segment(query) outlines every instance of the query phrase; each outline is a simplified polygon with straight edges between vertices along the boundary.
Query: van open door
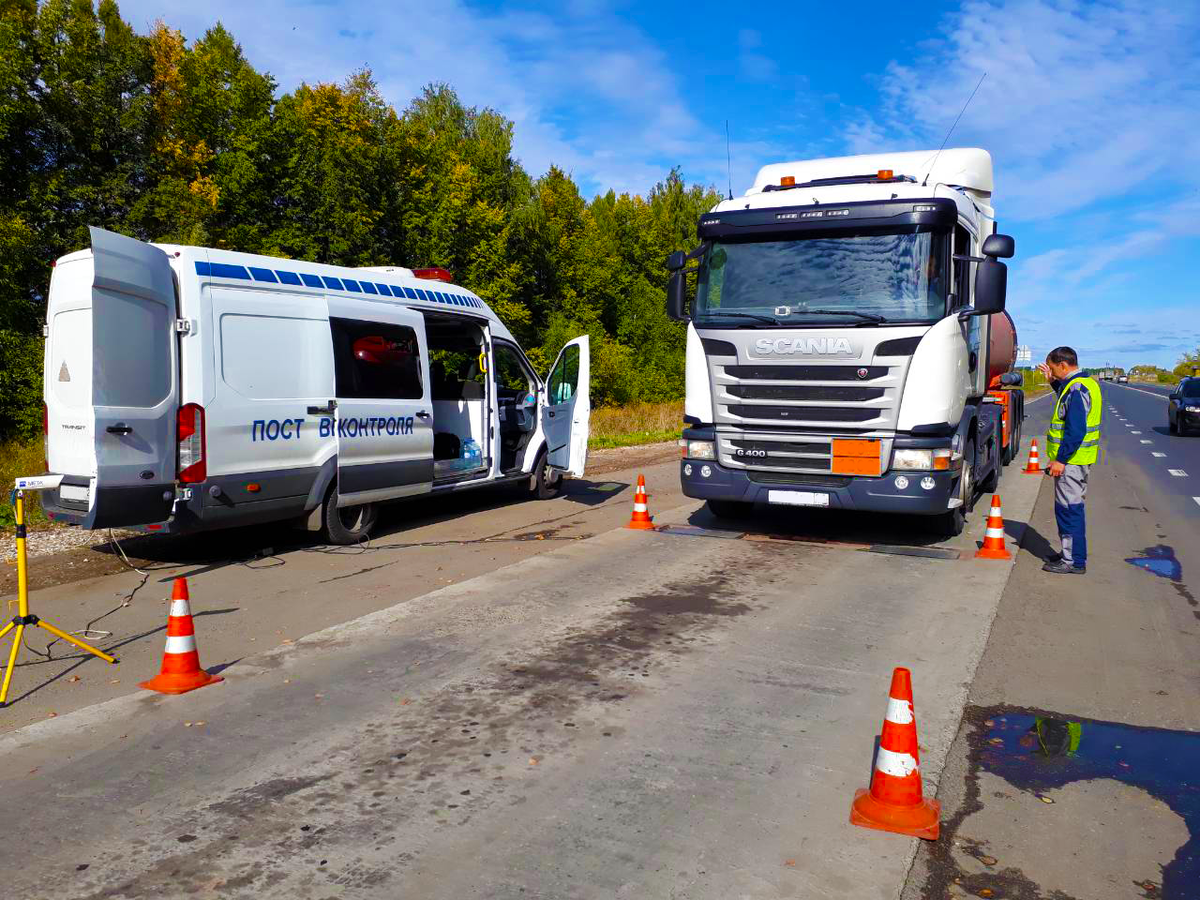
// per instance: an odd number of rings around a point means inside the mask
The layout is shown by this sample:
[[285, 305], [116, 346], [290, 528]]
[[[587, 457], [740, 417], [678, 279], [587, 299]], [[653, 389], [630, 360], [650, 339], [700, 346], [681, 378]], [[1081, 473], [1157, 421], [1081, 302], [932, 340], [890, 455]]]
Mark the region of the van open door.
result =
[[554, 469], [579, 477], [583, 476], [586, 463], [590, 417], [590, 360], [589, 337], [585, 335], [568, 342], [560, 352], [550, 372], [541, 413], [541, 425], [547, 441], [549, 465]]
[[160, 248], [91, 226], [93, 276], [91, 290], [91, 373], [79, 372], [78, 377], [90, 376], [95, 472], [88, 513], [82, 524], [89, 529], [147, 524], [165, 521], [171, 515], [175, 492], [178, 385], [177, 341], [175, 331], [177, 310], [174, 280], [167, 255]]

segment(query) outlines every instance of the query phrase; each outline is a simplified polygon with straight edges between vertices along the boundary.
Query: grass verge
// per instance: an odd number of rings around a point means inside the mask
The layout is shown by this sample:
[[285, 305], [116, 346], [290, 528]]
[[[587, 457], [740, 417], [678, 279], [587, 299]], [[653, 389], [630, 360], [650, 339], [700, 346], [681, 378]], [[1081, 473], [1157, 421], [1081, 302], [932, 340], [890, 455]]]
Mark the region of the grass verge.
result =
[[594, 409], [591, 414], [589, 448], [602, 449], [656, 443], [678, 439], [682, 430], [683, 400], [662, 403], [638, 403], [623, 407], [601, 408]]
[[[37, 439], [29, 442], [9, 441], [0, 444], [0, 520], [0, 532], [12, 532], [16, 513], [11, 501], [12, 487], [16, 477], [44, 473], [44, 449], [42, 440]], [[44, 527], [50, 523], [41, 508], [35, 492], [26, 493], [26, 521], [30, 526]]]

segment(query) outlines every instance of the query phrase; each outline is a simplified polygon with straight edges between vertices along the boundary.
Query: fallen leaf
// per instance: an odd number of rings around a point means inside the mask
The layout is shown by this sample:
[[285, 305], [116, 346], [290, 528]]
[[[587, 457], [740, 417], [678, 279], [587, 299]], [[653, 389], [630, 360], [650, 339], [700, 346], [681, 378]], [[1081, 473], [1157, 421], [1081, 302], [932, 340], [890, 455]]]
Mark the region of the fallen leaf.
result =
[[74, 683], [81, 681], [80, 676], [76, 675], [72, 675], [68, 680], [69, 682]]
[[989, 740], [989, 743], [995, 744], [997, 745], [1005, 743], [1002, 738], [997, 737]]
[[323, 699], [324, 695], [320, 693], [316, 693], [314, 696], [315, 699]]
[[185, 727], [189, 728], [193, 726], [192, 722], [189, 721], [184, 723], [184, 727]]
[[979, 861], [989, 866], [993, 866], [997, 863], [997, 859], [993, 857], [987, 856], [978, 857]]
[[796, 867], [796, 859], [787, 859], [784, 864], [788, 867]]
[[198, 721], [194, 723], [197, 726], [203, 726], [207, 723], [204, 721]]
[[283, 682], [285, 684], [291, 684], [290, 679], [284, 679]]
[[409, 698], [403, 698], [401, 701], [401, 705], [407, 705], [411, 702]]
[[48, 717], [57, 717], [58, 714], [55, 712], [50, 712], [49, 714], [48, 712]]
[[979, 896], [984, 897], [989, 897], [993, 896], [993, 891], [988, 888], [984, 888], [979, 891]]
[[536, 757], [531, 757], [529, 760], [529, 765], [534, 766], [539, 765], [539, 759]]
[[1044, 803], [1048, 804], [1052, 804], [1056, 801], [1048, 797], [1044, 796], [1039, 796], [1039, 799]]
[[108, 683], [113, 684], [118, 684], [120, 683], [120, 679], [113, 679]]
[[40, 768], [40, 766], [37, 766], [30, 770], [29, 770], [28, 774], [31, 775], [36, 773]]
[[295, 642], [291, 639], [285, 639], [281, 641], [281, 644], [292, 644]]

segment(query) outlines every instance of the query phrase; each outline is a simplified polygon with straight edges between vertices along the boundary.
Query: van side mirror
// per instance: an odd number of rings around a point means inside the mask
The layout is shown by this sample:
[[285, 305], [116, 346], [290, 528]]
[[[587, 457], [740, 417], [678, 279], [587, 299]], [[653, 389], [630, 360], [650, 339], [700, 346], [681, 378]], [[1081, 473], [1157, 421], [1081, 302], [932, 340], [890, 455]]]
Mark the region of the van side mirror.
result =
[[985, 238], [981, 250], [983, 255], [994, 259], [1005, 258], [1012, 258], [1015, 253], [1015, 241], [1011, 236], [1002, 234], [992, 234]]
[[682, 251], [677, 250], [669, 254], [666, 262], [666, 266], [669, 271], [674, 272], [683, 268], [686, 262], [686, 254]]
[[1007, 281], [1007, 268], [1005, 264], [989, 256], [978, 264], [976, 273], [973, 310], [976, 315], [987, 315], [1001, 312], [1005, 309]]
[[667, 288], [666, 311], [668, 317], [675, 321], [686, 322], [690, 320], [687, 310], [687, 289], [686, 272], [681, 267], [671, 273]]

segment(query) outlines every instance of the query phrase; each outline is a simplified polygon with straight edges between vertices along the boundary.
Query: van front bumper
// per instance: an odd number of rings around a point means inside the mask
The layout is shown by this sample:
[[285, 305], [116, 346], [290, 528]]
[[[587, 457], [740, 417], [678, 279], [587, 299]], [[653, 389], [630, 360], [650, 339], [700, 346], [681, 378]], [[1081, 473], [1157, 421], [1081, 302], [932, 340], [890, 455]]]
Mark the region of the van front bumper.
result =
[[[772, 481], [772, 472], [735, 470], [724, 467], [715, 461], [683, 459], [680, 465], [681, 484], [684, 495], [697, 499], [734, 501], [748, 503], [770, 503], [770, 491], [790, 491], [828, 495], [828, 508], [923, 515], [934, 515], [946, 512], [957, 491], [959, 473], [944, 471], [892, 471], [880, 477], [814, 475], [808, 479], [788, 474]], [[925, 477], [933, 481], [928, 490], [920, 485]], [[901, 476], [909, 482], [903, 487], [897, 486], [896, 479]], [[702, 472], [707, 468], [707, 478]]]

